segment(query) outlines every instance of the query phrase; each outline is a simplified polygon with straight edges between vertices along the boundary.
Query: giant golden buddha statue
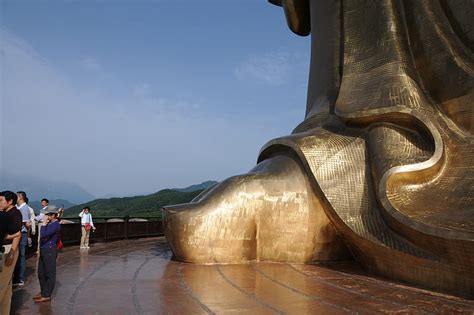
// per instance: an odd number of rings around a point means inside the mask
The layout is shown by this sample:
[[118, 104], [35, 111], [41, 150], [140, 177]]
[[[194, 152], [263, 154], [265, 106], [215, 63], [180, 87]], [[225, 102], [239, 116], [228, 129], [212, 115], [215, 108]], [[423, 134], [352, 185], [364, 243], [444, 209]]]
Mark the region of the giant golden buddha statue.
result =
[[474, 295], [474, 2], [467, 0], [271, 0], [283, 7], [290, 29], [298, 35], [311, 35], [312, 51], [305, 120], [288, 136], [272, 140], [262, 148], [256, 166], [246, 174], [229, 178], [195, 198], [190, 204], [165, 207], [164, 231], [176, 259], [196, 263], [237, 263], [262, 260], [305, 263], [353, 258], [371, 272], [423, 287], [469, 297]]

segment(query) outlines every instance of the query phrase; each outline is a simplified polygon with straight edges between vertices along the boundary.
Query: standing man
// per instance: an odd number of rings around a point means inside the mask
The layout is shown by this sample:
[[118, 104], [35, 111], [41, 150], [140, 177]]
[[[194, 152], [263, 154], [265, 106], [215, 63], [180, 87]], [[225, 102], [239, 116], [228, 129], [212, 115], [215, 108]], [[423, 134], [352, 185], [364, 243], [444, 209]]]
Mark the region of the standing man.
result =
[[16, 263], [13, 280], [13, 285], [22, 286], [24, 285], [25, 275], [26, 259], [25, 255], [25, 251], [27, 244], [28, 235], [28, 231], [31, 225], [29, 209], [26, 201], [27, 197], [25, 191], [17, 191], [17, 209], [21, 212], [22, 220], [21, 237], [19, 249], [19, 258]]
[[85, 206], [79, 216], [80, 218], [81, 216], [81, 224], [82, 234], [80, 246], [81, 249], [85, 249], [89, 248], [89, 239], [90, 231], [92, 228], [95, 232], [96, 229], [93, 223], [92, 216], [90, 213], [90, 206]]
[[44, 210], [48, 207], [49, 203], [49, 200], [45, 198], [44, 197], [41, 201], [42, 210], [41, 208], [40, 213], [36, 218], [37, 223], [38, 221], [38, 245], [37, 249], [36, 254], [39, 254], [40, 246], [39, 247], [40, 242], [40, 238], [41, 228], [43, 224], [44, 218], [45, 220]]
[[2, 266], [0, 266], [0, 314], [10, 314], [10, 310], [12, 293], [12, 278], [13, 272], [18, 256], [18, 247], [21, 236], [21, 228], [22, 222], [21, 214], [15, 206], [17, 202], [17, 195], [10, 191], [0, 192], [0, 249], [2, 257]]
[[30, 218], [30, 224], [31, 224], [30, 228], [28, 232], [28, 237], [27, 241], [28, 247], [32, 247], [32, 235], [35, 235], [36, 233], [36, 217], [34, 211], [34, 210], [29, 204], [28, 198], [25, 199], [26, 203], [28, 206]]

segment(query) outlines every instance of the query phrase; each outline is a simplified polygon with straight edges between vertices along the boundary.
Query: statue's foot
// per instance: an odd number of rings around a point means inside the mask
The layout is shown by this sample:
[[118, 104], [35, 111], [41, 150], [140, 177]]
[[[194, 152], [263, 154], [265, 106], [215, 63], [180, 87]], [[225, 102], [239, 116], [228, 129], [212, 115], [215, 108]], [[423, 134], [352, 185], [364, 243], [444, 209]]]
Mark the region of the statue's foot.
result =
[[222, 182], [187, 204], [164, 207], [164, 232], [177, 260], [201, 263], [239, 263], [252, 260], [266, 260], [304, 262], [316, 260], [332, 260], [349, 257], [341, 241], [337, 238], [332, 225], [327, 218], [297, 160], [289, 155], [278, 155], [261, 162], [247, 174], [232, 177]]

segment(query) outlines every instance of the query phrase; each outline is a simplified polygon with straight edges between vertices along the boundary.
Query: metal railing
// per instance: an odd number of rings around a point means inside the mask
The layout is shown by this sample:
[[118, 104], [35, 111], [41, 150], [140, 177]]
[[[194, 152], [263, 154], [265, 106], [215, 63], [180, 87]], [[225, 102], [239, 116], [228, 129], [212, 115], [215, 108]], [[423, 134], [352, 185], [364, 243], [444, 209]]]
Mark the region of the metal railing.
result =
[[[90, 242], [102, 242], [111, 240], [115, 240], [146, 237], [163, 236], [163, 230], [161, 216], [145, 217], [132, 217], [128, 216], [122, 217], [100, 217], [98, 216], [93, 218], [96, 231], [90, 233]], [[80, 221], [80, 217], [63, 217], [61, 227], [61, 238], [64, 244], [67, 245], [79, 244], [82, 234]], [[68, 221], [73, 223], [65, 223]]]

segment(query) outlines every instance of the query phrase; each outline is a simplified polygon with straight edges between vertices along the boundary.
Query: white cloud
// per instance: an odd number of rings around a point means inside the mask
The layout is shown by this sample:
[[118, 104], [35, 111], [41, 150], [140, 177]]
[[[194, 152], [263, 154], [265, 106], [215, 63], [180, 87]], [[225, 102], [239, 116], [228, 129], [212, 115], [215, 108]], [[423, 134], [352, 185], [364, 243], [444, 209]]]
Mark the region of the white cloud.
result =
[[158, 95], [158, 88], [153, 86], [148, 83], [143, 82], [133, 86], [131, 91], [134, 98], [132, 101], [135, 106], [141, 110], [149, 114], [164, 117], [169, 120], [178, 121], [186, 121], [194, 119], [201, 114], [198, 111], [201, 107], [199, 103], [195, 102], [191, 102], [187, 100], [172, 99]]
[[79, 61], [79, 65], [86, 70], [95, 73], [101, 73], [104, 71], [102, 66], [96, 58], [92, 57], [88, 56], [90, 57], [85, 57], [80, 60]]
[[294, 59], [297, 55], [287, 52], [274, 52], [258, 55], [253, 55], [248, 57], [234, 69], [235, 76], [240, 80], [252, 80], [260, 83], [274, 85], [278, 86], [284, 84], [289, 78], [292, 71], [292, 68], [295, 64]]
[[[204, 112], [199, 103], [193, 100], [171, 98], [159, 94], [157, 88], [145, 82], [130, 87], [125, 97], [113, 95], [100, 90], [92, 96], [70, 83], [75, 81], [60, 73], [31, 47], [13, 35], [5, 32], [0, 47], [3, 78], [2, 91], [1, 169], [16, 170], [23, 174], [75, 182], [96, 195], [111, 193], [118, 195], [126, 195], [150, 192], [162, 188], [184, 186], [211, 179], [221, 180], [228, 176], [244, 172], [254, 165], [260, 146], [269, 140], [261, 131], [265, 118], [259, 117], [243, 120], [218, 116], [209, 111]], [[83, 65], [95, 71], [103, 69], [97, 59], [83, 59]], [[81, 87], [94, 83], [81, 82]], [[270, 73], [280, 73], [276, 70], [265, 70]]]
[[133, 86], [132, 89], [133, 94], [139, 97], [145, 97], [150, 95], [152, 91], [150, 85], [147, 83], [143, 82]]

